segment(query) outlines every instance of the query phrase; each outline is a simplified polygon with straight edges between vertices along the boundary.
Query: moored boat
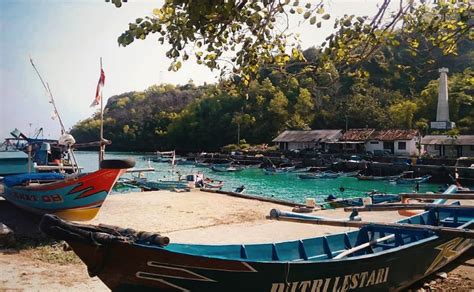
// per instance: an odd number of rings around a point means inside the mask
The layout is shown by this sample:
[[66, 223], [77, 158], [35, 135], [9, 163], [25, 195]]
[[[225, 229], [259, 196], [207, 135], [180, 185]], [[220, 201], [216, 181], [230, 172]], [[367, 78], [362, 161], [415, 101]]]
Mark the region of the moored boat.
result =
[[211, 170], [217, 172], [235, 172], [242, 171], [243, 169], [243, 168], [239, 166], [235, 166], [233, 165], [227, 166], [213, 165], [212, 167], [211, 165]]
[[311, 173], [300, 174], [297, 176], [301, 179], [332, 179], [340, 177], [341, 175], [340, 173], [330, 172], [329, 171], [325, 172]]
[[[393, 224], [347, 221], [335, 222], [340, 225], [358, 224], [360, 230], [286, 242], [258, 244], [208, 245], [169, 243], [169, 239], [161, 235], [125, 229], [69, 223], [50, 215], [45, 215], [40, 225], [41, 230], [57, 239], [65, 239], [75, 252], [88, 267], [89, 276], [98, 276], [112, 291], [147, 290], [206, 291], [306, 291], [321, 289], [339, 291], [343, 290], [388, 291], [402, 289], [436, 271], [459, 256], [472, 247], [474, 234], [474, 208], [470, 207], [461, 209], [440, 207]], [[280, 219], [284, 214], [272, 211], [274, 218]], [[325, 221], [312, 218], [313, 223]], [[416, 265], [412, 262], [416, 257]]]
[[428, 181], [431, 177], [431, 175], [425, 175], [421, 177], [409, 178], [405, 178], [401, 177], [394, 180], [393, 181], [397, 184], [415, 184], [424, 183]]
[[127, 168], [133, 167], [135, 161], [129, 160], [105, 160], [101, 162], [101, 168], [95, 172], [86, 174], [82, 174], [66, 175], [58, 173], [27, 173], [18, 175], [6, 176], [3, 181], [4, 189], [3, 197], [9, 202], [18, 207], [37, 214], [44, 214], [46, 213], [55, 214], [62, 218], [75, 221], [90, 220], [95, 217], [119, 176], [125, 172]]
[[370, 194], [365, 197], [343, 198], [337, 199], [326, 200], [326, 202], [320, 204], [321, 209], [330, 209], [347, 207], [356, 206], [362, 206], [366, 204], [376, 204], [392, 202], [396, 202], [400, 201], [400, 196], [396, 194], [385, 194], [378, 193], [374, 194]]
[[358, 180], [392, 180], [397, 179], [401, 176], [400, 175], [390, 176], [382, 176], [364, 175], [360, 174], [356, 176]]

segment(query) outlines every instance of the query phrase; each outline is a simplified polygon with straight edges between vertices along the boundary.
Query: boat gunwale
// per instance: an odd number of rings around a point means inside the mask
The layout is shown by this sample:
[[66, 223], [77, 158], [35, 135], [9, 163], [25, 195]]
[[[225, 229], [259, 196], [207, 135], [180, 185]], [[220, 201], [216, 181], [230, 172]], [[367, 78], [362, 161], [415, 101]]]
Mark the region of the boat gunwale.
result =
[[[190, 253], [183, 250], [178, 250], [170, 249], [170, 247], [189, 246], [199, 248], [216, 248], [220, 247], [223, 248], [235, 246], [267, 245], [268, 246], [276, 245], [280, 243], [291, 243], [296, 244], [300, 241], [326, 237], [325, 235], [288, 241], [282, 241], [269, 243], [239, 244], [231, 244], [225, 245], [215, 244], [198, 244], [176, 243], [171, 243], [166, 246], [151, 245], [137, 242], [133, 242], [129, 244], [146, 248], [150, 248], [164, 250], [172, 253], [176, 253], [191, 256], [197, 256], [209, 259], [214, 259], [234, 261], [242, 261], [252, 263], [301, 263], [323, 263], [339, 261], [356, 260], [371, 258], [397, 252], [403, 249], [411, 248], [417, 245], [425, 244], [426, 242], [433, 241], [441, 237], [439, 235], [433, 234], [433, 235], [408, 243], [390, 248], [371, 254], [366, 254], [338, 259], [329, 258], [318, 260], [303, 259], [285, 260], [259, 260], [244, 258], [233, 258], [216, 255], [208, 255], [196, 253]], [[349, 233], [355, 233], [360, 232], [361, 228], [347, 232], [332, 233], [328, 236], [343, 236]], [[454, 228], [461, 229], [474, 223], [474, 218]], [[427, 214], [430, 210], [398, 221], [397, 222], [407, 221], [412, 218], [424, 216], [422, 214]], [[420, 230], [416, 232], [422, 233], [427, 231]], [[450, 215], [443, 219], [452, 217]], [[374, 226], [370, 224], [366, 226]], [[426, 225], [429, 226], [436, 226], [434, 225]], [[457, 202], [453, 202], [454, 205]]]

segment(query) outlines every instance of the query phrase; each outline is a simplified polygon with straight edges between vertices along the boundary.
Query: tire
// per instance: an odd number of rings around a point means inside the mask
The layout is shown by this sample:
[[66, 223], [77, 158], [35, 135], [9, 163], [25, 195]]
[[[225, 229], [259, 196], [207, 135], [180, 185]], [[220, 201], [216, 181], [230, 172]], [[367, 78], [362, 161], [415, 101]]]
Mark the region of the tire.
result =
[[100, 168], [107, 169], [124, 169], [131, 168], [135, 166], [135, 161], [132, 159], [112, 159], [108, 160], [103, 160], [100, 164]]

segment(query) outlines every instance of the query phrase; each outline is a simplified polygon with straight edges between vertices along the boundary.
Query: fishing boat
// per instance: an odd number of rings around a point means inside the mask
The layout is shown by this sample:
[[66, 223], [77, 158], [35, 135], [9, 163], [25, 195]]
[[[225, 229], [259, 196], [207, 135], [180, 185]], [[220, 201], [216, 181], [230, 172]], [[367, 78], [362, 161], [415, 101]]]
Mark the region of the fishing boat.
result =
[[425, 175], [421, 177], [409, 178], [405, 178], [401, 177], [394, 180], [393, 181], [397, 184], [418, 184], [427, 182], [431, 177], [431, 175]]
[[268, 167], [264, 169], [264, 173], [268, 175], [280, 174], [284, 174], [295, 171], [296, 166], [273, 167], [275, 166], [271, 167]]
[[140, 232], [116, 227], [84, 225], [67, 222], [51, 215], [45, 215], [40, 225], [42, 231], [57, 239], [65, 240], [86, 265], [90, 276], [98, 276], [112, 291], [150, 291], [154, 290], [193, 291], [315, 291], [323, 289], [327, 291], [357, 290], [372, 291], [389, 291], [402, 289], [436, 271], [459, 256], [472, 247], [474, 235], [474, 207], [456, 206], [442, 206], [396, 223], [377, 223], [343, 220], [327, 220], [299, 214], [290, 216], [280, 211], [272, 210], [270, 218], [310, 221], [305, 223], [360, 227], [353, 231], [293, 241], [258, 244], [208, 245], [169, 243], [169, 238], [155, 233]]
[[78, 221], [89, 220], [94, 218], [120, 175], [124, 173], [126, 169], [134, 166], [135, 162], [132, 160], [103, 160], [100, 165], [100, 169], [95, 172], [87, 174], [81, 174], [67, 175], [60, 173], [28, 173], [8, 176], [3, 179], [4, 190], [3, 197], [9, 202], [22, 209], [38, 214], [51, 213], [65, 219]]
[[362, 206], [366, 204], [378, 204], [390, 202], [396, 202], [400, 201], [400, 196], [397, 194], [387, 194], [377, 193], [375, 194], [370, 194], [364, 197], [344, 198], [339, 198], [331, 197], [331, 199], [327, 199], [324, 203], [319, 204], [322, 209], [331, 209], [347, 207], [356, 206]]
[[356, 176], [358, 180], [392, 180], [397, 179], [401, 176], [400, 175], [390, 176], [382, 176], [364, 175], [360, 174]]
[[[16, 128], [10, 133], [12, 137], [6, 139], [0, 146], [0, 175], [3, 176], [31, 172], [51, 172], [51, 171], [72, 173], [79, 168], [71, 156], [65, 139], [74, 139], [68, 134], [62, 135], [59, 140], [37, 138], [42, 132], [42, 128], [32, 137], [27, 136]], [[66, 141], [73, 144], [76, 141]]]
[[219, 172], [238, 172], [243, 170], [243, 168], [239, 166], [231, 165], [230, 166], [212, 165], [211, 168], [212, 171]]
[[137, 186], [146, 190], [167, 190], [184, 189], [188, 189], [189, 187], [188, 182], [184, 180], [179, 179], [171, 180], [151, 180], [145, 177], [136, 177], [135, 180], [134, 184]]
[[325, 171], [327, 172], [309, 173], [304, 174], [300, 174], [297, 176], [301, 179], [334, 179], [339, 177], [342, 175], [339, 173], [331, 172], [329, 171]]

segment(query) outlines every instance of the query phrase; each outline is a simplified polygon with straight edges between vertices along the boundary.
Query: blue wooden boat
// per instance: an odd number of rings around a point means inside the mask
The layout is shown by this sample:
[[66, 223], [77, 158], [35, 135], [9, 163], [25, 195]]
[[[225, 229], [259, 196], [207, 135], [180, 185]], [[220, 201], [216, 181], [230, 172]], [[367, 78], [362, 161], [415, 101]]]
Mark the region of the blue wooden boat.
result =
[[296, 166], [285, 166], [283, 167], [268, 167], [264, 169], [264, 173], [268, 175], [281, 174], [286, 174], [295, 171]]
[[179, 180], [149, 180], [145, 178], [136, 178], [136, 180], [135, 184], [139, 187], [141, 187], [148, 190], [166, 190], [185, 189], [189, 188], [188, 183], [187, 181]]
[[415, 184], [424, 183], [428, 181], [431, 177], [431, 175], [425, 175], [421, 177], [409, 178], [405, 178], [401, 177], [394, 180], [395, 183], [398, 184]]
[[308, 173], [304, 174], [300, 174], [297, 176], [301, 179], [334, 179], [339, 177], [342, 175], [339, 173], [331, 172], [327, 171], [329, 172]]
[[368, 198], [369, 204], [379, 204], [383, 203], [396, 202], [400, 201], [400, 196], [397, 194], [383, 194], [377, 193], [379, 194], [371, 194], [365, 197], [345, 198], [331, 200], [327, 200], [326, 202], [320, 204], [321, 209], [331, 209], [347, 207], [356, 206], [362, 206], [366, 203]]
[[60, 170], [64, 172], [70, 173], [74, 172], [78, 168], [72, 160], [67, 158], [68, 154], [67, 146], [60, 144], [58, 140], [27, 137], [17, 129], [9, 133], [13, 136], [6, 139], [0, 146], [0, 176], [2, 176], [32, 172], [49, 172], [53, 170]]
[[239, 166], [235, 166], [231, 165], [230, 166], [224, 165], [226, 166], [217, 165], [213, 165], [212, 167], [211, 165], [211, 170], [217, 172], [238, 172], [243, 170], [243, 168]]
[[[401, 221], [397, 224], [389, 224], [346, 221], [333, 222], [348, 227], [360, 222], [360, 230], [292, 241], [260, 244], [208, 245], [169, 243], [169, 239], [158, 234], [111, 227], [74, 224], [46, 214], [40, 225], [41, 230], [57, 239], [65, 240], [86, 265], [90, 276], [98, 276], [112, 291], [267, 291], [271, 292], [296, 291], [344, 291], [349, 290], [372, 291], [389, 291], [402, 289], [436, 271], [459, 256], [472, 247], [474, 234], [474, 208], [455, 209], [443, 206]], [[324, 219], [309, 219], [314, 222], [324, 222]]]

